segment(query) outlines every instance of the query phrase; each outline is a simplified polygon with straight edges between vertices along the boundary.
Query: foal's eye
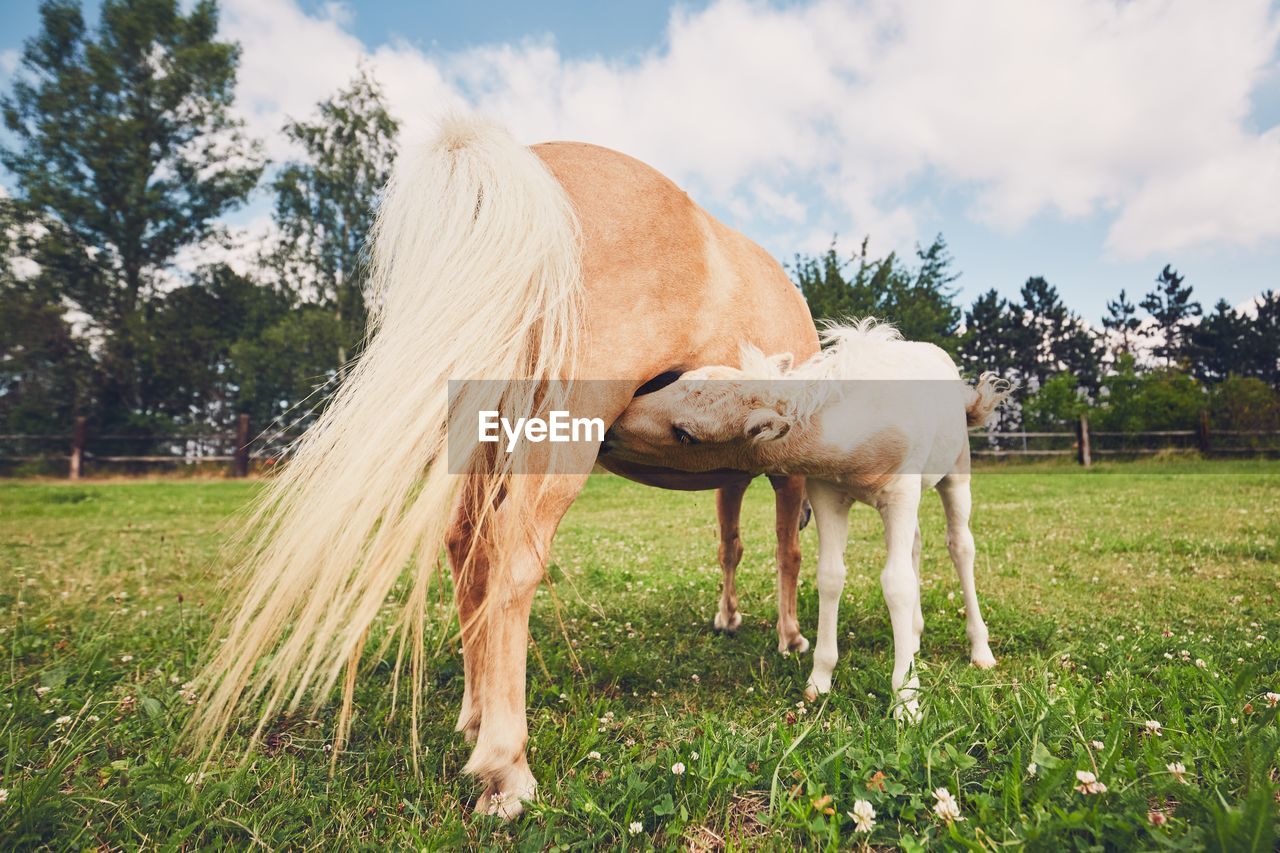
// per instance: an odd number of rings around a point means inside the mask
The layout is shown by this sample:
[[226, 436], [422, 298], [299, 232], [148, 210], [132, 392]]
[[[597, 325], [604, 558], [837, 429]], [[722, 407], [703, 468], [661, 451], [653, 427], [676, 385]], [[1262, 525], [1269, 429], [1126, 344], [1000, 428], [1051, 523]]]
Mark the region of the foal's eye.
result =
[[678, 426], [672, 426], [673, 434], [675, 438], [680, 444], [688, 446], [698, 444], [698, 439], [694, 438], [691, 434], [684, 429]]

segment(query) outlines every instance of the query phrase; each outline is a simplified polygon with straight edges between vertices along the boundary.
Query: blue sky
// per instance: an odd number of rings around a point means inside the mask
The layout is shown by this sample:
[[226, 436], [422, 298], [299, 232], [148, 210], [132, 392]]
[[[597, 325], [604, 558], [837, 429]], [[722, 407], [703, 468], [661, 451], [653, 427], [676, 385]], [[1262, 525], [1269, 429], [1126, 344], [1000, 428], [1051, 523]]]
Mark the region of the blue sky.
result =
[[[302, 115], [351, 76], [361, 60], [374, 70], [413, 140], [445, 109], [477, 109], [505, 122], [521, 139], [576, 138], [612, 146], [642, 158], [678, 181], [711, 212], [756, 239], [781, 259], [822, 248], [836, 231], [849, 251], [868, 233], [874, 250], [904, 249], [941, 231], [952, 245], [965, 302], [991, 286], [1011, 296], [1029, 275], [1045, 275], [1076, 309], [1095, 322], [1119, 288], [1142, 294], [1165, 262], [1180, 268], [1206, 305], [1223, 296], [1236, 305], [1280, 282], [1280, 14], [1273, 3], [1206, 4], [1195, 0], [1049, 0], [1033, 4], [1010, 0], [979, 5], [880, 1], [769, 4], [736, 0], [678, 4], [557, 2], [464, 4], [399, 0], [339, 4], [300, 0], [224, 0], [223, 33], [243, 44], [239, 109], [277, 162], [291, 153], [276, 132], [285, 117]], [[21, 43], [37, 26], [35, 3], [0, 0], [0, 83], [8, 76]], [[268, 228], [269, 200], [263, 195], [231, 221], [250, 234]]]

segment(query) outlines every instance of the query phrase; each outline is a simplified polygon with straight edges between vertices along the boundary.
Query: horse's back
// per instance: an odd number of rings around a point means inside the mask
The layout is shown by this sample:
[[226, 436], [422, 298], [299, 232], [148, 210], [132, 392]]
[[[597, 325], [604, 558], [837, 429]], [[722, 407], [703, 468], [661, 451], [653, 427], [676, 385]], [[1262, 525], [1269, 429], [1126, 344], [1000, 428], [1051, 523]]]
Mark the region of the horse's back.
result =
[[668, 178], [635, 158], [606, 148], [578, 142], [552, 142], [532, 147], [566, 191], [577, 212], [583, 235], [583, 265], [588, 335], [604, 346], [588, 345], [585, 376], [646, 379], [663, 371], [736, 360], [740, 343], [751, 342], [767, 352], [791, 351], [803, 359], [818, 348], [808, 307], [780, 265], [754, 242], [717, 221]]

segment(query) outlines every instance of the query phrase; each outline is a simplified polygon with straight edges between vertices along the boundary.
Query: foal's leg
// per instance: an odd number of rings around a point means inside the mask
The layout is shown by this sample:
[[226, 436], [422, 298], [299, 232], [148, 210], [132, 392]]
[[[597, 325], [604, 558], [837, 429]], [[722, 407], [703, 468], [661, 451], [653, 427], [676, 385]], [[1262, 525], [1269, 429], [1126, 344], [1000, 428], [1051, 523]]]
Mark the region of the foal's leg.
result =
[[837, 635], [839, 606], [846, 575], [844, 556], [848, 533], [848, 518], [851, 502], [845, 495], [831, 485], [810, 479], [808, 483], [809, 498], [817, 525], [819, 544], [817, 583], [819, 595], [819, 619], [813, 665], [805, 696], [811, 701], [830, 690], [833, 670], [838, 658]]
[[[917, 518], [912, 549], [912, 561], [918, 589], [920, 587], [921, 579], [922, 539], [918, 518]], [[914, 619], [914, 627], [917, 633], [922, 634], [924, 624], [921, 601], [921, 595], [917, 595], [917, 600]]]
[[784, 654], [791, 652], [803, 653], [809, 649], [809, 642], [800, 631], [797, 615], [797, 587], [802, 558], [799, 542], [799, 530], [804, 519], [805, 481], [801, 476], [769, 476], [775, 492], [775, 528], [777, 540], [777, 610], [778, 651]]
[[896, 718], [917, 719], [919, 679], [914, 670], [914, 658], [918, 650], [922, 625], [917, 624], [920, 592], [911, 556], [918, 519], [921, 483], [919, 476], [897, 476], [877, 503], [885, 526], [885, 538], [888, 554], [885, 567], [881, 575], [882, 589], [889, 609], [894, 638], [894, 662], [891, 684], [898, 698], [893, 711]]
[[942, 479], [937, 488], [943, 503], [947, 524], [947, 545], [962, 588], [967, 624], [967, 633], [971, 648], [971, 662], [982, 670], [995, 666], [996, 660], [990, 648], [988, 630], [982, 617], [976, 592], [974, 574], [975, 544], [969, 525], [971, 507], [970, 474], [953, 472]]
[[738, 599], [736, 591], [736, 571], [743, 554], [739, 523], [743, 498], [751, 480], [745, 479], [742, 483], [721, 487], [716, 494], [716, 503], [720, 532], [719, 559], [722, 572], [722, 587], [718, 609], [713, 622], [715, 630], [733, 633], [740, 626], [742, 617], [738, 609]]

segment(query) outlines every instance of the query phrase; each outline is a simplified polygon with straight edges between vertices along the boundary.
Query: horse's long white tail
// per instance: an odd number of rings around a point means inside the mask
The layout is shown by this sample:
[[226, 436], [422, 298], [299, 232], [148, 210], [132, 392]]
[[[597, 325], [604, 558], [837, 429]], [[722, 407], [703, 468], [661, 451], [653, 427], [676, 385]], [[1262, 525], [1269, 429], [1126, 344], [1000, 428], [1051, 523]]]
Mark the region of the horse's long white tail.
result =
[[[296, 708], [306, 698], [315, 706], [329, 696], [345, 665], [354, 673], [370, 626], [410, 561], [419, 563], [398, 628], [420, 635], [426, 587], [441, 547], [461, 477], [446, 470], [446, 425], [449, 379], [483, 379], [493, 408], [529, 412], [536, 380], [569, 379], [573, 374], [582, 315], [579, 235], [576, 217], [563, 189], [537, 157], [496, 126], [472, 119], [451, 119], [430, 144], [402, 154], [381, 206], [372, 242], [371, 334], [365, 349], [316, 425], [301, 439], [286, 467], [267, 487], [253, 519], [236, 579], [238, 602], [214, 638], [214, 653], [202, 676], [203, 696], [189, 730], [199, 745], [214, 750], [242, 708], [255, 709], [259, 731], [281, 710]], [[482, 506], [502, 490], [510, 475], [473, 460]], [[341, 743], [349, 717], [353, 679], [348, 676], [338, 730]]]

